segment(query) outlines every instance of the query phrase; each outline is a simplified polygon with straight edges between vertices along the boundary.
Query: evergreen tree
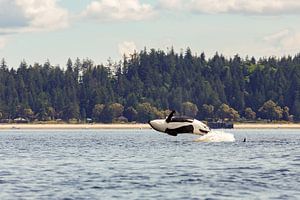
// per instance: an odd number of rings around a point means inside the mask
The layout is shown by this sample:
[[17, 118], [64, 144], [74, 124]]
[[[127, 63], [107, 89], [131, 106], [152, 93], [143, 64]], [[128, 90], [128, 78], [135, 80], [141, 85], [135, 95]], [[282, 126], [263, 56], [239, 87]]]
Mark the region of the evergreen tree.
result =
[[[18, 68], [11, 68], [3, 58], [0, 62], [0, 109], [3, 117], [12, 119], [21, 116], [26, 116], [32, 120], [53, 120], [61, 118], [67, 121], [72, 118], [81, 119], [93, 117], [98, 122], [109, 122], [123, 115], [131, 121], [139, 120], [145, 122], [150, 119], [166, 116], [166, 110], [175, 110], [184, 114], [192, 115], [204, 119], [216, 117], [216, 113], [221, 118], [239, 119], [239, 112], [243, 118], [255, 119], [255, 113], [260, 117], [273, 120], [278, 119], [291, 120], [292, 116], [296, 121], [300, 119], [300, 55], [283, 57], [279, 59], [275, 57], [256, 59], [252, 57], [243, 59], [237, 55], [232, 58], [226, 58], [217, 52], [212, 58], [206, 59], [204, 52], [199, 56], [193, 54], [190, 47], [177, 54], [172, 47], [168, 52], [146, 48], [140, 52], [136, 52], [128, 58], [124, 57], [121, 62], [110, 61], [108, 65], [98, 65], [88, 59], [81, 60], [77, 58], [74, 63], [69, 58], [65, 68], [54, 66], [48, 60], [43, 64], [36, 63], [32, 66], [22, 61]], [[193, 102], [195, 108], [200, 108], [200, 112], [190, 112], [187, 102]], [[264, 104], [271, 99], [276, 105], [269, 111]], [[101, 104], [104, 109], [99, 113], [94, 110]], [[31, 109], [33, 115], [27, 110], [25, 115], [25, 109]]]

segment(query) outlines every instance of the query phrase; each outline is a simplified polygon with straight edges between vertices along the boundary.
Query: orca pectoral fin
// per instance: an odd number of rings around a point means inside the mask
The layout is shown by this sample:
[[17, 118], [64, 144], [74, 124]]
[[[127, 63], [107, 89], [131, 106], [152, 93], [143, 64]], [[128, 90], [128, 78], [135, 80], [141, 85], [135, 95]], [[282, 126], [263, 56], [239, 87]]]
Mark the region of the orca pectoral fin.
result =
[[173, 136], [177, 136], [177, 133], [166, 133], [169, 135]]
[[176, 136], [179, 134], [177, 132], [171, 129], [166, 129], [165, 133], [167, 133], [167, 134], [172, 136]]

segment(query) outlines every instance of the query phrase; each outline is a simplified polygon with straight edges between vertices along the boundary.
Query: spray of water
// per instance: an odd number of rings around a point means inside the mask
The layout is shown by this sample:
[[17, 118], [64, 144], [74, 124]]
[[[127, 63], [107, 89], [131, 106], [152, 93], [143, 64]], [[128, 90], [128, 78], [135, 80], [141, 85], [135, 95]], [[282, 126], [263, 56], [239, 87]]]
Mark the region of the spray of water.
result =
[[196, 139], [195, 142], [235, 142], [235, 139], [233, 134], [224, 132], [225, 131], [220, 131], [212, 130], [211, 132]]

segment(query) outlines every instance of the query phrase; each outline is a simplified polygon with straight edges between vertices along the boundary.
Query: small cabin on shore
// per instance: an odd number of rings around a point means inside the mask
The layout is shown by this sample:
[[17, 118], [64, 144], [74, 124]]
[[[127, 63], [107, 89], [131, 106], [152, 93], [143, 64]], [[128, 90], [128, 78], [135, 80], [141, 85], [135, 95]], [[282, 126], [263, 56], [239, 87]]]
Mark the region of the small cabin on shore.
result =
[[29, 123], [29, 120], [21, 117], [19, 117], [12, 120], [14, 121], [12, 122], [17, 123]]

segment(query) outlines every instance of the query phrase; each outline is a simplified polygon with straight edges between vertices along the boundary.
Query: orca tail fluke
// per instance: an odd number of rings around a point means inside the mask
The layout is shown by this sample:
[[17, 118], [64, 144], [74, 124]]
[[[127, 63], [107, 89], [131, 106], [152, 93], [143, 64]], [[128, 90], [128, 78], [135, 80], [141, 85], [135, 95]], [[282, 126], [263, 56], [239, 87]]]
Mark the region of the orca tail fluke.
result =
[[176, 111], [173, 110], [169, 115], [166, 120], [166, 121], [168, 124], [171, 120], [173, 116]]

